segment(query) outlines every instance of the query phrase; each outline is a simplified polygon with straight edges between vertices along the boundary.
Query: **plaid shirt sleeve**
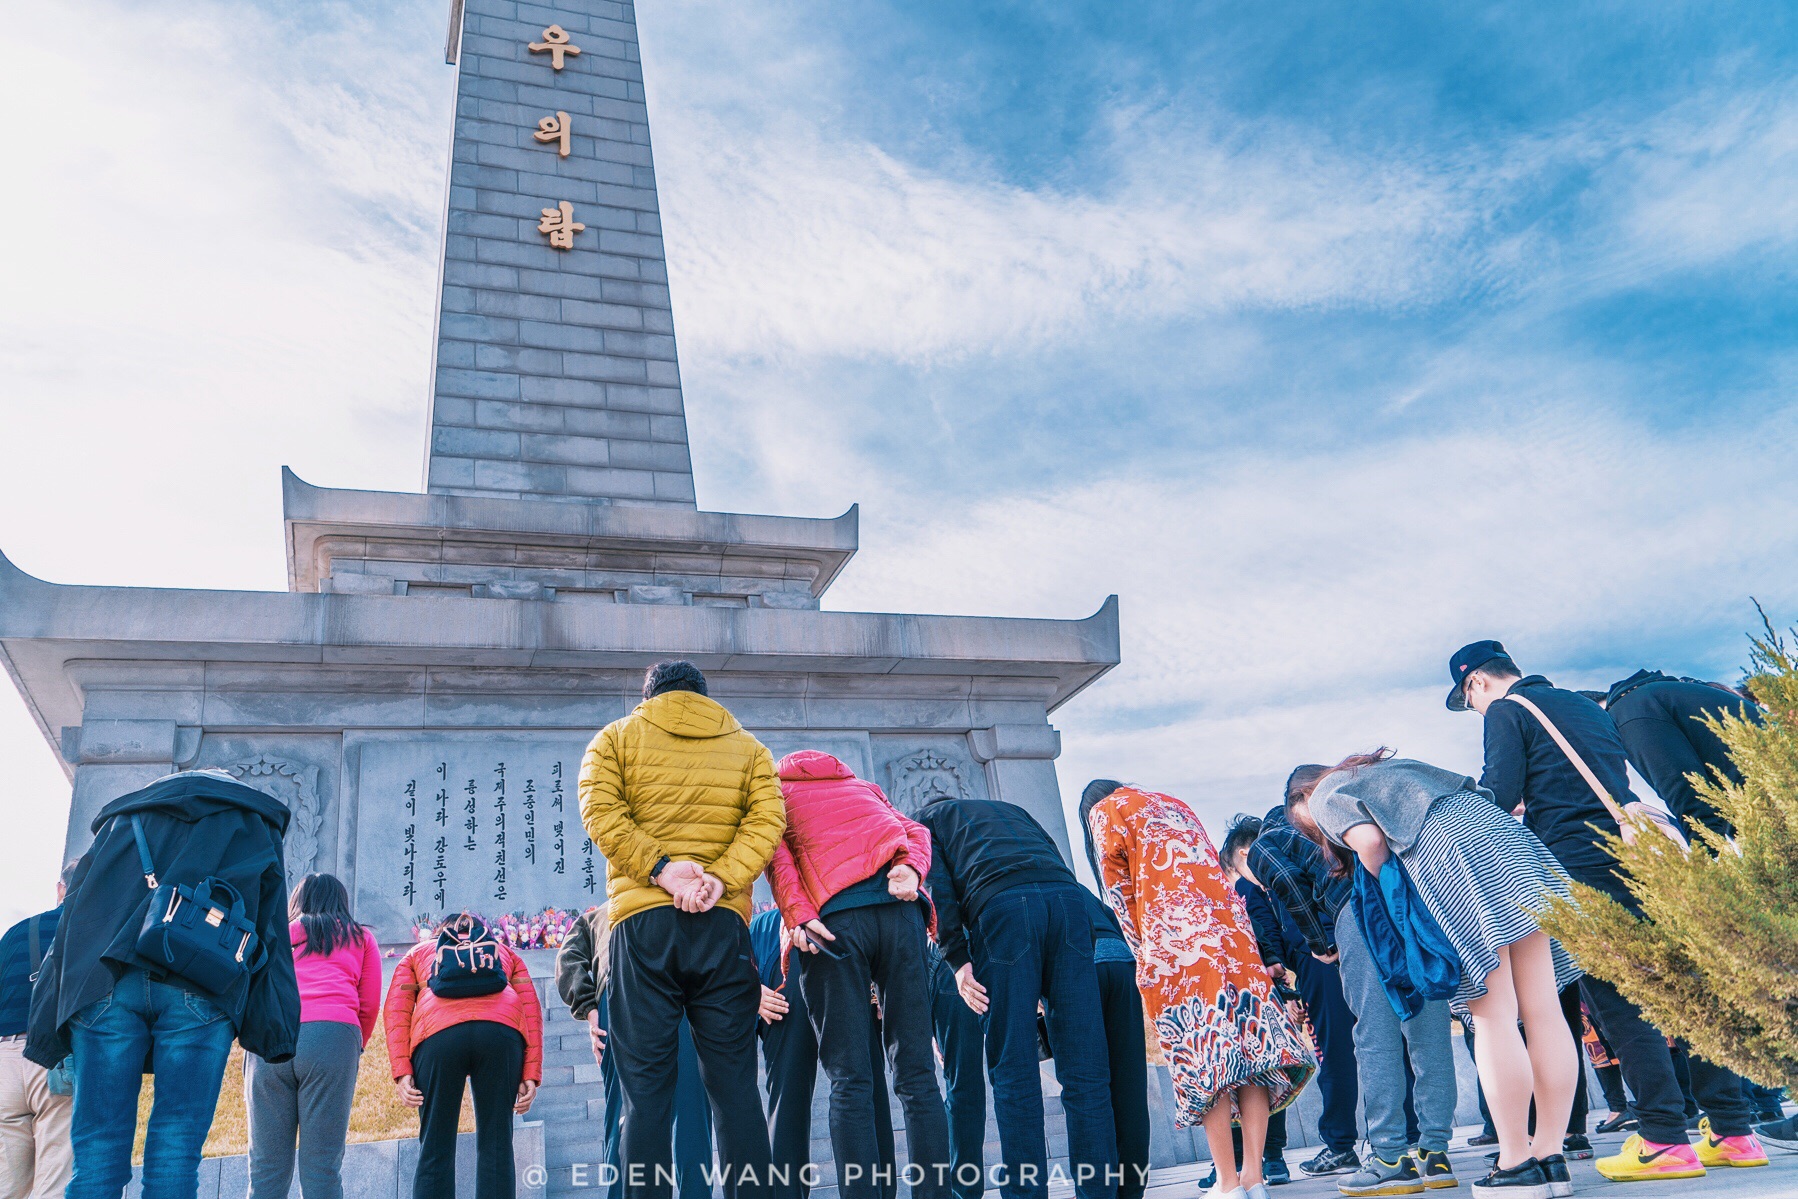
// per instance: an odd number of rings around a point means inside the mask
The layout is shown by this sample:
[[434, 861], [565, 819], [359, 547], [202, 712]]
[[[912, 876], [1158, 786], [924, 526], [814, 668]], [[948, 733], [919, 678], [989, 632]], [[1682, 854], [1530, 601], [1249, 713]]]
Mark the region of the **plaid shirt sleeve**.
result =
[[1294, 830], [1276, 830], [1259, 838], [1248, 850], [1248, 867], [1268, 890], [1285, 905], [1303, 934], [1312, 953], [1325, 956], [1335, 950], [1334, 940], [1316, 914], [1312, 882], [1291, 864], [1286, 843], [1289, 836], [1299, 836]]

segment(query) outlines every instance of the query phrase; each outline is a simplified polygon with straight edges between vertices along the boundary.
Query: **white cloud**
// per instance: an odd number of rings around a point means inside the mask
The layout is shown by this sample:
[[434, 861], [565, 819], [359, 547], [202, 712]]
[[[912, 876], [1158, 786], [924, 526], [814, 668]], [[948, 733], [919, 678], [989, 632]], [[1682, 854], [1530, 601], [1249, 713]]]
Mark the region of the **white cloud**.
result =
[[1624, 192], [1622, 233], [1626, 244], [1646, 269], [1669, 269], [1724, 260], [1746, 250], [1791, 249], [1798, 240], [1798, 111], [1798, 85], [1764, 93], [1708, 93], [1677, 105], [1654, 120], [1639, 136], [1622, 139], [1616, 174]]
[[1092, 193], [1033, 191], [991, 179], [937, 174], [894, 159], [869, 143], [837, 140], [796, 119], [748, 130], [701, 111], [671, 111], [656, 132], [672, 270], [680, 289], [684, 336], [705, 353], [777, 358], [801, 353], [880, 357], [915, 364], [971, 353], [1015, 352], [1085, 333], [1093, 323], [1122, 317], [1145, 321], [1244, 309], [1332, 305], [1387, 306], [1422, 301], [1449, 284], [1445, 259], [1478, 219], [1461, 178], [1395, 162], [1373, 162], [1331, 150], [1293, 130], [1271, 127], [1235, 132], [1130, 119], [1116, 131], [1123, 172]]
[[[390, 33], [338, 8], [303, 14], [327, 25], [210, 3], [171, 12], [92, 1], [16, 12], [0, 36], [0, 103], [10, 114], [8, 155], [20, 174], [0, 196], [0, 250], [17, 285], [0, 290], [0, 368], [7, 380], [0, 494], [8, 553], [65, 580], [281, 586], [277, 468], [285, 461], [320, 479], [412, 488], [419, 476], [450, 78], [429, 46], [393, 45]], [[74, 557], [57, 542], [95, 538], [109, 553]], [[171, 552], [196, 526], [211, 555]]]

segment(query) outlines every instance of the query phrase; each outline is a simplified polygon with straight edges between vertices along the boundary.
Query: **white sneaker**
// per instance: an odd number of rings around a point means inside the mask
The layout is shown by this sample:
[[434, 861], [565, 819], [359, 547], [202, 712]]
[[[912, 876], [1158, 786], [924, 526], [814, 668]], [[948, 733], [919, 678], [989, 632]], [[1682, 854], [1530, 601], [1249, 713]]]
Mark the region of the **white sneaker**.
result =
[[1267, 1185], [1264, 1181], [1263, 1183], [1258, 1183], [1246, 1189], [1247, 1199], [1271, 1199]]

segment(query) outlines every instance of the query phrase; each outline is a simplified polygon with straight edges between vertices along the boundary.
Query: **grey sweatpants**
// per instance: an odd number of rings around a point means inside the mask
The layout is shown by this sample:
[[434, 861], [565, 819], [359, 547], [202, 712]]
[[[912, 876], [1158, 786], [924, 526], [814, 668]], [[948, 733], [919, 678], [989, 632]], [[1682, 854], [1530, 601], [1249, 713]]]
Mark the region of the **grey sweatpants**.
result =
[[1406, 1137], [1404, 1059], [1407, 1050], [1414, 1077], [1413, 1101], [1419, 1128], [1418, 1149], [1445, 1152], [1452, 1130], [1458, 1091], [1449, 1029], [1450, 1019], [1447, 1000], [1430, 1001], [1415, 1018], [1401, 1022], [1387, 998], [1376, 967], [1360, 931], [1351, 900], [1338, 913], [1335, 924], [1343, 995], [1355, 1016], [1354, 1044], [1369, 1145], [1384, 1161], [1392, 1162], [1409, 1148]]
[[250, 1131], [249, 1199], [288, 1199], [294, 1172], [297, 1135], [301, 1193], [305, 1199], [342, 1199], [341, 1167], [362, 1049], [361, 1028], [341, 1022], [315, 1021], [300, 1024], [295, 1058], [275, 1066], [246, 1054], [246, 1094]]

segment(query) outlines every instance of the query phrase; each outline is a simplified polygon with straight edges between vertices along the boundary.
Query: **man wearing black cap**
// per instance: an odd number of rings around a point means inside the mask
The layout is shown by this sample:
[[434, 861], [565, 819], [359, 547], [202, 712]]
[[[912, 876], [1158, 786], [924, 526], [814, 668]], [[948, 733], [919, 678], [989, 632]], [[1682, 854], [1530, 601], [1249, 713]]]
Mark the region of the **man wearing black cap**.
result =
[[[1525, 677], [1498, 641], [1480, 641], [1460, 648], [1450, 660], [1450, 711], [1476, 710], [1485, 718], [1483, 785], [1505, 809], [1518, 812], [1574, 879], [1606, 893], [1639, 915], [1640, 907], [1619, 878], [1616, 862], [1591, 828], [1617, 828], [1613, 805], [1627, 816], [1648, 811], [1629, 789], [1626, 751], [1614, 724], [1599, 705], [1577, 692], [1560, 689], [1538, 674]], [[1691, 1057], [1692, 1090], [1709, 1117], [1703, 1140], [1695, 1148], [1687, 1143], [1684, 1101], [1667, 1042], [1613, 986], [1588, 974], [1579, 985], [1621, 1064], [1639, 1116], [1639, 1128], [1619, 1154], [1596, 1163], [1601, 1174], [1614, 1181], [1696, 1177], [1709, 1165], [1762, 1165], [1767, 1160], [1753, 1137], [1739, 1075]], [[1578, 1006], [1572, 1001], [1569, 1022], [1577, 1030]]]

